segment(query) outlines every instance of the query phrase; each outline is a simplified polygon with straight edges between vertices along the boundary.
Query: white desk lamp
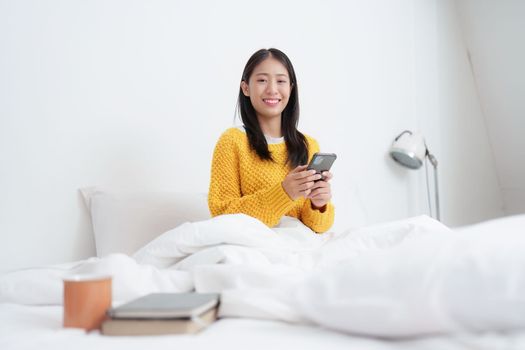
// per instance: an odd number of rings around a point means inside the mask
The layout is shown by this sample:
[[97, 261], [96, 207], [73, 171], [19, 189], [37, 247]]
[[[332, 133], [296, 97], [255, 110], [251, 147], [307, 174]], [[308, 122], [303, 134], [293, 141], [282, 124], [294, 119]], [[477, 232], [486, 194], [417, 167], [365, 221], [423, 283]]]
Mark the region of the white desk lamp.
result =
[[[436, 158], [430, 153], [422, 136], [418, 133], [414, 133], [406, 129], [395, 138], [390, 149], [390, 155], [400, 165], [413, 169], [419, 169], [427, 156], [434, 169], [435, 198], [436, 210], [436, 216], [437, 220], [440, 220], [440, 208], [439, 201], [438, 180], [437, 167], [438, 163]], [[428, 176], [427, 178], [427, 191], [428, 189]], [[429, 200], [430, 202], [430, 194], [428, 191]]]

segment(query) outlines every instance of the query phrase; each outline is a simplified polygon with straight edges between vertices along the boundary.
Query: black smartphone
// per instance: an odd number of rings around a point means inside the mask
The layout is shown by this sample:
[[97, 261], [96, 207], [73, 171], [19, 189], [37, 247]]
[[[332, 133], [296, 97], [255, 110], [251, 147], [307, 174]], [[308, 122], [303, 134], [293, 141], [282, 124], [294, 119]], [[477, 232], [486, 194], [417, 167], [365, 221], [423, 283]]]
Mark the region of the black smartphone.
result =
[[[315, 153], [312, 158], [308, 165], [307, 170], [316, 170], [316, 174], [321, 174], [325, 171], [329, 171], [332, 165], [337, 158], [336, 154], [332, 153]], [[320, 179], [320, 180], [324, 180], [324, 177]]]

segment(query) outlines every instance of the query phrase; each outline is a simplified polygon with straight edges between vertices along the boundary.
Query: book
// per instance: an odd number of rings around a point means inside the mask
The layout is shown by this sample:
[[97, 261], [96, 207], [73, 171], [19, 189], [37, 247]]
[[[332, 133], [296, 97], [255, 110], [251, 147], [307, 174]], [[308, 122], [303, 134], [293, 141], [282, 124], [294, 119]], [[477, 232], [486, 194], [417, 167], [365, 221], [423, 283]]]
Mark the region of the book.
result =
[[107, 313], [111, 318], [153, 318], [157, 319], [168, 318], [189, 318], [193, 316], [198, 316], [212, 308], [217, 306], [219, 302], [219, 294], [213, 293], [151, 293], [114, 308], [110, 308]]
[[101, 325], [101, 333], [105, 335], [151, 335], [195, 333], [201, 330], [216, 320], [219, 301], [219, 294], [211, 293], [153, 293], [136, 299], [117, 307], [109, 309], [107, 313], [108, 317]]
[[152, 335], [187, 334], [193, 334], [199, 332], [217, 319], [217, 308], [215, 307], [199, 316], [189, 318], [159, 319], [116, 319], [116, 318], [105, 320], [101, 326], [101, 334], [111, 336], [129, 336]]

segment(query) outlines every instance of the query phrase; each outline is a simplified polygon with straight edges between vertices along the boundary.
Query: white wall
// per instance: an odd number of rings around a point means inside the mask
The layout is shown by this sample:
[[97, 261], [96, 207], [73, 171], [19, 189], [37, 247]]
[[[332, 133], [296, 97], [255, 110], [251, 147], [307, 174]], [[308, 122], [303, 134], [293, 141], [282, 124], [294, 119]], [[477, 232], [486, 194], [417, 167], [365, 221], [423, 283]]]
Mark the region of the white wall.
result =
[[394, 137], [405, 128], [424, 132], [427, 143], [440, 162], [442, 220], [449, 225], [465, 224], [501, 215], [501, 200], [482, 115], [457, 23], [453, 2], [436, 0], [312, 1], [254, 3], [243, 1], [32, 1], [0, 1], [0, 199], [1, 269], [79, 259], [94, 254], [94, 244], [87, 225], [89, 221], [77, 189], [89, 185], [120, 187], [207, 191], [212, 148], [220, 132], [232, 124], [240, 76], [247, 58], [258, 48], [275, 46], [285, 51], [293, 61], [298, 75], [301, 106], [300, 129], [318, 139], [323, 151], [338, 153], [333, 189], [337, 210], [335, 230], [428, 213], [424, 170], [412, 171], [401, 168], [388, 159], [387, 151]]
[[498, 177], [502, 192], [505, 212], [509, 214], [525, 213], [525, 137], [523, 137], [525, 130], [525, 77], [523, 66], [525, 59], [525, 2], [520, 0], [503, 0], [499, 1], [479, 0], [458, 0], [458, 8], [465, 35], [465, 42], [470, 54], [473, 69], [487, 126], [489, 138], [493, 150]]

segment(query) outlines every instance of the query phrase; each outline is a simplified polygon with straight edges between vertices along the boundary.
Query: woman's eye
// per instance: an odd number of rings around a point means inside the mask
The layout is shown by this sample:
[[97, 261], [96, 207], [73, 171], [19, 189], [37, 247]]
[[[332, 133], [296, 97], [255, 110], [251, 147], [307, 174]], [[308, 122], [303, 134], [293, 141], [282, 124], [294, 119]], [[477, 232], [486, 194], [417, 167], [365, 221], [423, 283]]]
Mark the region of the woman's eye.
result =
[[264, 79], [260, 79], [256, 81], [260, 82], [266, 82], [266, 80]]
[[279, 79], [278, 83], [284, 84], [288, 82], [284, 80], [280, 80]]

